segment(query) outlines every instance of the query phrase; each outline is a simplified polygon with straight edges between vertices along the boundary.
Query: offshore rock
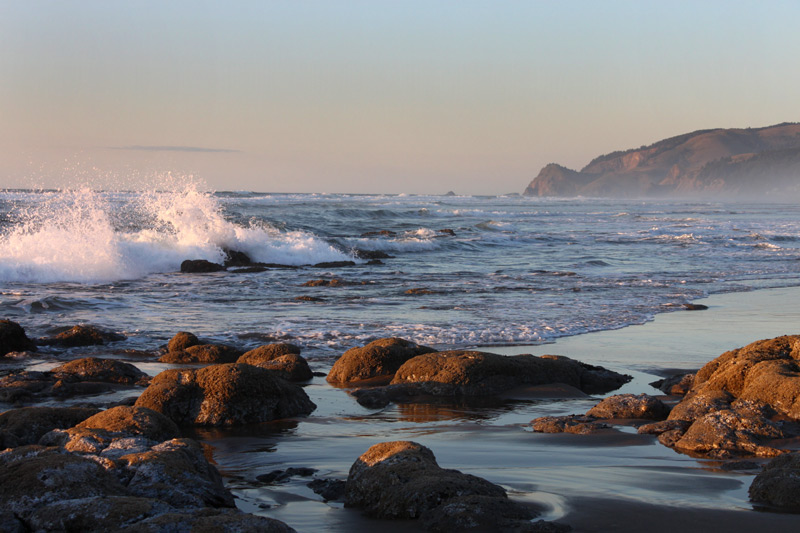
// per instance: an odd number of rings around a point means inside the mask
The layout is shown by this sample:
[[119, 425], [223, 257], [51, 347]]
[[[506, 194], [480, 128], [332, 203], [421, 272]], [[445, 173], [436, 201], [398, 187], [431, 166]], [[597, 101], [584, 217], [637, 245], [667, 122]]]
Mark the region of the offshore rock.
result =
[[38, 342], [43, 345], [54, 345], [64, 347], [75, 347], [99, 345], [103, 345], [108, 343], [121, 341], [127, 338], [123, 335], [112, 332], [103, 330], [94, 326], [84, 325], [76, 325], [68, 330], [60, 333], [54, 337], [40, 339]]
[[225, 266], [205, 260], [185, 260], [181, 263], [180, 270], [183, 273], [212, 273], [226, 270]]
[[365, 346], [348, 349], [335, 363], [327, 377], [327, 381], [332, 383], [345, 384], [373, 378], [382, 378], [388, 381], [405, 362], [418, 355], [435, 352], [434, 349], [399, 338], [384, 338], [373, 341]]
[[377, 444], [371, 447], [352, 465], [345, 486], [345, 506], [362, 508], [368, 516], [387, 519], [421, 519], [426, 528], [436, 531], [477, 529], [482, 530], [505, 530], [513, 528], [534, 517], [535, 513], [525, 507], [509, 501], [503, 488], [478, 477], [439, 467], [430, 449], [411, 441], [396, 441]]
[[38, 443], [45, 434], [55, 429], [66, 429], [74, 426], [99, 412], [99, 409], [74, 407], [24, 407], [26, 408], [13, 409], [0, 414], [0, 449], [11, 448]]
[[198, 369], [177, 369], [165, 371], [157, 375], [136, 402], [135, 406], [146, 407], [164, 414], [180, 425], [226, 426], [261, 422], [307, 414], [317, 408], [301, 388], [284, 380], [272, 371], [245, 364], [221, 364]]
[[749, 489], [750, 500], [755, 503], [765, 505], [785, 511], [800, 513], [800, 453], [791, 453], [772, 459], [755, 478]]
[[427, 394], [443, 396], [485, 396], [498, 395], [516, 387], [560, 383], [568, 385], [590, 394], [603, 393], [616, 389], [632, 378], [600, 367], [590, 365], [562, 356], [545, 355], [540, 357], [529, 355], [505, 356], [484, 352], [457, 350], [423, 354], [409, 360], [398, 369], [391, 384], [418, 383]]
[[23, 328], [18, 323], [8, 320], [0, 320], [0, 356], [4, 356], [8, 353], [26, 351], [37, 351], [36, 345], [32, 340], [28, 338]]
[[587, 416], [604, 419], [641, 419], [662, 420], [666, 419], [670, 412], [670, 408], [657, 398], [644, 394], [637, 395], [629, 394], [620, 394], [611, 396], [603, 400], [586, 413]]

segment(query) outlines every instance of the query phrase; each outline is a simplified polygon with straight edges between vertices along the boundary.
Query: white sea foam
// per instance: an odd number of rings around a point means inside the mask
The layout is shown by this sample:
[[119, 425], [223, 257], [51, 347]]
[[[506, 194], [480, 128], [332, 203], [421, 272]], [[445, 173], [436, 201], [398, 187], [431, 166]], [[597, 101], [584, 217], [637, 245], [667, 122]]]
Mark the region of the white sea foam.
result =
[[226, 248], [244, 251], [255, 261], [297, 265], [349, 259], [346, 255], [315, 235], [299, 231], [282, 233], [263, 224], [238, 225], [226, 220], [216, 198], [189, 185], [176, 192], [149, 192], [134, 196], [133, 200], [121, 205], [112, 201], [112, 195], [84, 189], [42, 194], [38, 200], [12, 213], [17, 223], [0, 237], [0, 281], [101, 283], [142, 277], [151, 273], [177, 271], [184, 259], [203, 259], [215, 262], [223, 262]]

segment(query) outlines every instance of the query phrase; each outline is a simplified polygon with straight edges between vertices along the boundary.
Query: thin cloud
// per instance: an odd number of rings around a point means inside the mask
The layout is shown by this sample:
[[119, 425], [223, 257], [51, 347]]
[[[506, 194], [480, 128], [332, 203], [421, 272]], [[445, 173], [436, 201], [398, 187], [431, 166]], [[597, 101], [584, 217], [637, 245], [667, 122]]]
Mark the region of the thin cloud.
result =
[[240, 150], [217, 148], [211, 148], [187, 146], [157, 146], [135, 145], [130, 146], [112, 147], [109, 148], [116, 150], [152, 151], [192, 152], [213, 153], [235, 153], [240, 152]]

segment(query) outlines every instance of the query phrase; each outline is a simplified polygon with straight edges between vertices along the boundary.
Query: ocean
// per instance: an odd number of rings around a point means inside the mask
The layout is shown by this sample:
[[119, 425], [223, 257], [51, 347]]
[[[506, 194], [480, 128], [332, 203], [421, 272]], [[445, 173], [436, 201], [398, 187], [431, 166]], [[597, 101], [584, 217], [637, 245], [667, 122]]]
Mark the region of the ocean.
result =
[[[684, 304], [712, 294], [799, 285], [800, 264], [800, 205], [739, 203], [451, 196], [306, 194], [276, 194], [241, 192], [204, 192], [191, 185], [172, 191], [120, 192], [7, 190], [0, 192], [0, 315], [22, 323], [35, 336], [45, 335], [50, 328], [85, 322], [126, 333], [132, 348], [148, 349], [165, 342], [179, 329], [238, 345], [257, 344], [266, 338], [297, 343], [311, 359], [337, 356], [344, 350], [378, 337], [398, 336], [440, 348], [538, 344], [562, 337], [644, 323], [659, 313], [683, 309]], [[185, 274], [179, 270], [185, 258], [223, 262], [225, 249], [242, 251], [258, 262], [291, 266], [252, 273]], [[307, 281], [340, 279], [338, 286], [303, 286]], [[355, 266], [332, 268], [310, 266], [339, 261], [353, 261]], [[375, 251], [391, 256], [369, 265]]]
[[[244, 349], [279, 341], [299, 344], [312, 369], [324, 374], [345, 350], [380, 337], [399, 336], [440, 349], [474, 348], [501, 353], [557, 353], [633, 375], [633, 380], [617, 392], [660, 394], [649, 383], [675, 369], [695, 370], [724, 351], [762, 338], [797, 332], [800, 261], [800, 209], [797, 205], [658, 200], [554, 199], [520, 197], [306, 194], [205, 192], [191, 185], [171, 190], [134, 192], [5, 190], [0, 192], [0, 316], [19, 322], [32, 339], [84, 322], [125, 334], [127, 340], [103, 346], [62, 350], [43, 346], [35, 357], [8, 360], [0, 371], [46, 370], [66, 360], [89, 355], [126, 360], [152, 375], [170, 367], [151, 353], [180, 330]], [[564, 520], [580, 531], [640, 531], [645, 519], [651, 531], [706, 531], [727, 523], [731, 531], [794, 524], [792, 516], [752, 512], [746, 492], [754, 474], [721, 469], [718, 463], [682, 455], [627, 426], [602, 436], [538, 434], [528, 424], [533, 417], [587, 412], [600, 397], [512, 399], [474, 405], [468, 402], [395, 404], [370, 410], [319, 375], [303, 387], [318, 408], [308, 417], [233, 428], [194, 428], [186, 433], [212, 446], [216, 464], [241, 510], [282, 520], [299, 531], [418, 531], [415, 523], [371, 520], [335, 501], [324, 502], [300, 476], [275, 485], [259, 482], [257, 476], [289, 467], [312, 468], [316, 478], [345, 479], [351, 464], [374, 443], [410, 439], [430, 447], [442, 467], [455, 468], [504, 486], [512, 499], [538, 504], [547, 520]], [[254, 261], [273, 265], [260, 272], [180, 273], [186, 258], [223, 262], [226, 249], [244, 252]], [[84, 398], [46, 400], [51, 404], [92, 403], [104, 406], [141, 392], [136, 390]], [[709, 310], [687, 311], [685, 305], [700, 300]], [[350, 266], [319, 265], [333, 262], [353, 262]]]

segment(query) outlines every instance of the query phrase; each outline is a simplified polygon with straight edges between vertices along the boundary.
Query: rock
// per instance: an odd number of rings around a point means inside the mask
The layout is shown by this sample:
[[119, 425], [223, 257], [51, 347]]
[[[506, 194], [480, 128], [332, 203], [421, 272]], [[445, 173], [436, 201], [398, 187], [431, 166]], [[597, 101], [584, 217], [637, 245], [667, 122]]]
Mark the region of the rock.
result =
[[347, 284], [347, 283], [340, 279], [336, 278], [331, 278], [333, 279], [327, 280], [323, 279], [311, 280], [302, 284], [303, 287], [309, 287], [328, 286], [332, 287], [337, 286], [343, 286]]
[[114, 475], [108, 472], [94, 460], [62, 452], [55, 449], [36, 446], [26, 446], [0, 452], [0, 500], [5, 508], [12, 511], [25, 522], [30, 515], [45, 505], [68, 500], [126, 495], [127, 491]]
[[30, 351], [36, 351], [37, 348], [34, 342], [28, 338], [23, 328], [18, 323], [8, 320], [0, 320], [0, 356], [4, 356], [9, 353], [13, 352]]
[[74, 360], [53, 368], [50, 372], [56, 376], [63, 375], [70, 376], [76, 380], [125, 384], [144, 384], [149, 381], [149, 376], [131, 364], [116, 360], [90, 357]]
[[177, 364], [208, 363], [214, 364], [227, 363], [233, 363], [242, 355], [241, 351], [230, 346], [219, 344], [201, 344], [189, 346], [181, 351], [169, 351], [159, 358], [159, 362]]
[[673, 408], [668, 417], [671, 420], [685, 420], [692, 421], [709, 413], [724, 409], [729, 409], [734, 396], [724, 391], [714, 390], [704, 391], [688, 393], [686, 397]]
[[244, 252], [227, 249], [224, 250], [225, 256], [224, 267], [247, 267], [252, 265], [253, 263], [250, 257], [246, 254]]
[[170, 352], [177, 352], [182, 351], [191, 346], [203, 344], [195, 335], [189, 332], [179, 332], [167, 343], [167, 350]]
[[321, 496], [324, 501], [337, 501], [344, 498], [346, 482], [342, 480], [317, 478], [305, 485], [313, 490], [312, 491]]
[[256, 476], [257, 480], [264, 483], [271, 483], [271, 484], [284, 482], [295, 476], [302, 477], [311, 477], [316, 471], [315, 469], [304, 467], [291, 467], [283, 470], [277, 470]]
[[351, 267], [357, 265], [352, 261], [335, 261], [331, 262], [324, 262], [313, 265], [316, 268], [336, 268]]
[[445, 229], [441, 229], [437, 230], [440, 234], [448, 236], [456, 236], [456, 234], [454, 230], [449, 228], [443, 228]]
[[36, 509], [27, 522], [31, 531], [60, 531], [90, 533], [104, 533], [110, 531], [117, 531], [121, 528], [138, 522], [144, 519], [176, 511], [173, 507], [166, 503], [155, 499], [126, 496], [107, 496], [76, 499], [54, 502]]
[[754, 479], [749, 489], [749, 496], [751, 501], [757, 504], [764, 505], [784, 511], [800, 513], [800, 453], [791, 453], [776, 458], [770, 461]]
[[292, 354], [300, 355], [301, 351], [300, 347], [296, 345], [288, 343], [273, 343], [260, 346], [252, 350], [247, 351], [241, 356], [237, 362], [251, 364], [267, 361], [271, 360], [283, 355]]
[[532, 428], [535, 432], [548, 433], [559, 433], [588, 434], [595, 433], [603, 429], [610, 429], [609, 425], [597, 421], [594, 417], [583, 415], [570, 415], [566, 416], [547, 416], [537, 418], [531, 421]]
[[419, 355], [407, 361], [395, 373], [392, 384], [418, 383], [427, 394], [443, 396], [488, 396], [504, 393], [516, 387], [560, 383], [574, 387], [589, 394], [602, 393], [616, 389], [631, 379], [631, 377], [564, 357], [545, 355], [540, 357], [529, 355], [505, 356], [484, 352], [457, 350]]
[[693, 373], [686, 373], [684, 374], [678, 374], [650, 383], [651, 386], [660, 390], [666, 394], [682, 396], [687, 394], [693, 385], [695, 374]]
[[298, 296], [293, 299], [299, 301], [316, 302], [320, 302], [324, 301], [324, 298], [311, 296]]
[[701, 304], [697, 304], [687, 303], [683, 305], [684, 310], [694, 311], [707, 310], [708, 308], [709, 307]]
[[344, 384], [373, 378], [383, 378], [387, 380], [393, 376], [400, 366], [413, 357], [436, 351], [431, 348], [398, 338], [383, 338], [372, 342], [363, 347], [352, 348], [344, 353], [334, 364], [327, 377], [327, 382]]
[[587, 416], [604, 419], [642, 419], [661, 420], [666, 419], [671, 409], [658, 399], [645, 394], [636, 395], [630, 394], [620, 394], [611, 396], [603, 400], [586, 413]]
[[412, 288], [405, 291], [404, 294], [409, 295], [425, 295], [434, 294], [435, 292], [429, 289], [421, 288]]
[[370, 250], [365, 250], [357, 248], [353, 250], [353, 254], [359, 259], [374, 260], [387, 259], [394, 257], [382, 251]]
[[663, 420], [661, 421], [655, 422], [639, 426], [638, 431], [639, 434], [647, 434], [660, 435], [669, 431], [679, 431], [682, 436], [691, 424], [691, 421], [681, 420]]
[[99, 409], [72, 407], [27, 407], [3, 412], [0, 416], [0, 449], [36, 444], [47, 433], [55, 429], [67, 429], [98, 413]]
[[76, 428], [101, 429], [117, 436], [129, 436], [140, 435], [157, 442], [161, 442], [179, 436], [179, 430], [175, 423], [164, 415], [148, 408], [133, 406], [117, 406], [98, 413], [77, 424]]
[[256, 356], [251, 356], [244, 360], [244, 355], [237, 360], [237, 363], [248, 364], [280, 373], [286, 379], [290, 381], [307, 381], [313, 378], [313, 374], [306, 360], [298, 354], [290, 353], [274, 357], [270, 359], [263, 359]]
[[396, 232], [388, 230], [382, 230], [378, 231], [372, 231], [366, 232], [361, 234], [361, 237], [373, 237], [377, 236], [388, 237], [394, 237], [398, 234]]
[[180, 270], [183, 273], [212, 273], [226, 270], [225, 266], [205, 260], [199, 259], [201, 260], [185, 260], [181, 263]]
[[345, 487], [345, 506], [361, 508], [371, 517], [389, 519], [422, 519], [423, 524], [435, 531], [490, 528], [494, 530], [506, 530], [520, 525], [535, 515], [527, 508], [509, 501], [503, 488], [478, 477], [439, 467], [431, 450], [417, 443], [406, 441], [378, 443], [369, 449], [351, 466]]
[[192, 533], [196, 532], [245, 533], [292, 533], [296, 531], [284, 523], [274, 519], [243, 513], [234, 509], [215, 509], [201, 508], [163, 514], [152, 518], [148, 518], [120, 530], [125, 533]]
[[39, 340], [39, 344], [50, 345], [55, 345], [65, 347], [73, 347], [99, 345], [103, 345], [112, 342], [116, 342], [127, 339], [125, 336], [113, 332], [105, 331], [93, 326], [83, 325], [76, 325], [70, 329], [62, 332], [54, 337], [41, 339]]
[[235, 507], [233, 497], [225, 488], [218, 472], [205, 458], [200, 444], [190, 439], [174, 439], [154, 446], [149, 451], [124, 455], [117, 461], [133, 474], [126, 486], [132, 495], [162, 500], [177, 508], [206, 507]]
[[165, 371], [157, 375], [136, 402], [135, 406], [146, 407], [166, 415], [180, 425], [192, 424], [213, 426], [247, 424], [308, 414], [316, 408], [302, 389], [277, 376], [272, 371], [245, 364], [221, 364], [198, 369], [178, 369]]

